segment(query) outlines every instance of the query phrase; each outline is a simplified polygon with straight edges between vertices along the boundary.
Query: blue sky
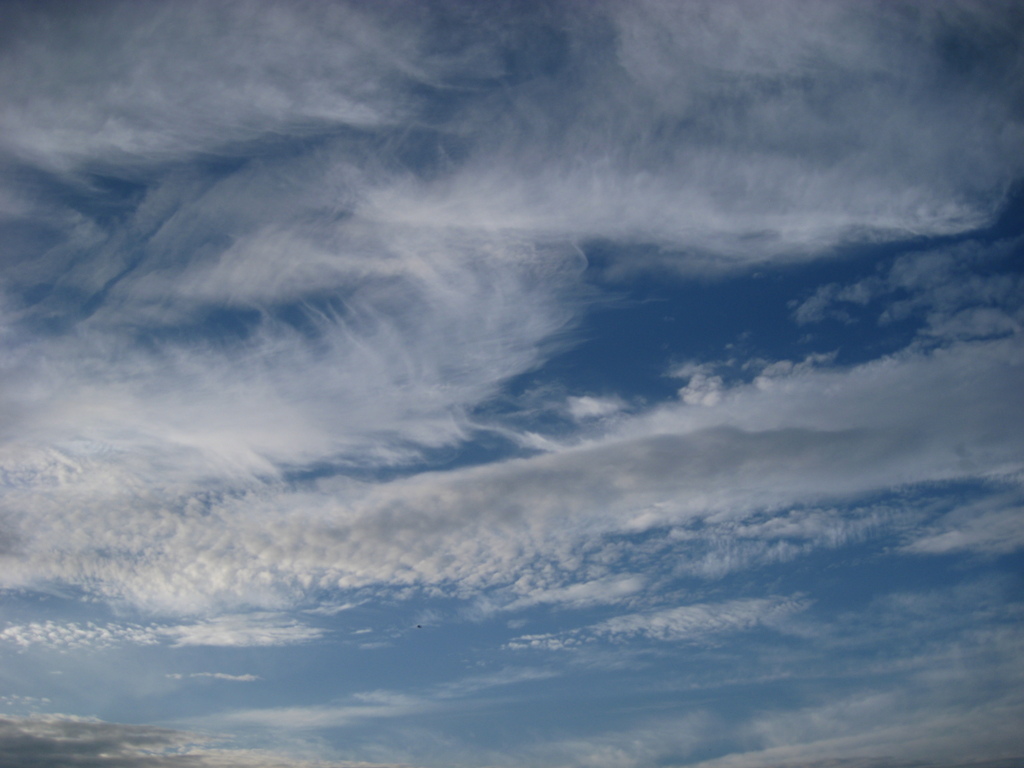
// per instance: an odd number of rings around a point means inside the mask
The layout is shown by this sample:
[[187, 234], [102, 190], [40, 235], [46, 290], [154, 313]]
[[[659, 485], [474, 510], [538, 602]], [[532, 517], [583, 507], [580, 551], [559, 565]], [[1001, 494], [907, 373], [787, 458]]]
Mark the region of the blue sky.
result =
[[1024, 760], [1024, 519], [1024, 74], [1024, 12], [1013, 2], [377, 2], [4, 2], [0, 60], [0, 766], [116, 766], [120, 768], [654, 767], [1007, 768]]

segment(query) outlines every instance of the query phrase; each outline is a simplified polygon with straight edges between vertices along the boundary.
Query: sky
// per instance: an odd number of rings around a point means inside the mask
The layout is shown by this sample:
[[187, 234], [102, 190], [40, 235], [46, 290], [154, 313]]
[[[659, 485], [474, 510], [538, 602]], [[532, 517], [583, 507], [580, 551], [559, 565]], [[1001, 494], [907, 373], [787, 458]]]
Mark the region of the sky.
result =
[[25, 2], [3, 1], [0, 59], [0, 768], [1010, 768], [1024, 763], [1024, 98], [1024, 7], [1017, 2], [640, 0]]

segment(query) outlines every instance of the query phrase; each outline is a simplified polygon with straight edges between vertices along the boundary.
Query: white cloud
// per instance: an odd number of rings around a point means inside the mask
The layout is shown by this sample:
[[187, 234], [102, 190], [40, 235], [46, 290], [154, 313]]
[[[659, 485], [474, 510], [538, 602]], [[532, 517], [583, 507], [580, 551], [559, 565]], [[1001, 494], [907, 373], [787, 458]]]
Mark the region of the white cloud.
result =
[[313, 608], [304, 609], [303, 612], [316, 615], [333, 616], [343, 612], [357, 607], [364, 603], [360, 602], [355, 603], [349, 602], [339, 604], [329, 604], [319, 605]]
[[324, 631], [279, 614], [263, 612], [249, 614], [225, 615], [193, 623], [176, 625], [152, 624], [145, 626], [133, 624], [105, 624], [45, 621], [18, 625], [9, 625], [0, 631], [0, 640], [24, 648], [37, 645], [59, 650], [88, 649], [93, 650], [106, 649], [123, 644], [154, 645], [169, 641], [174, 647], [191, 646], [280, 646], [307, 642], [323, 637]]
[[82, 623], [63, 623], [50, 620], [43, 622], [32, 622], [21, 625], [9, 625], [0, 631], [0, 641], [11, 643], [22, 648], [38, 645], [57, 650], [87, 649], [102, 649], [109, 648], [125, 643], [152, 645], [159, 642], [158, 633], [151, 627], [129, 624], [124, 625], [110, 624], [99, 625], [92, 622]]
[[1024, 549], [1024, 531], [1021, 523], [1024, 513], [1019, 497], [1001, 495], [977, 503], [961, 506], [946, 514], [933, 524], [915, 531], [913, 540], [905, 546], [905, 551], [923, 554], [943, 554], [957, 552], [971, 552], [987, 554], [1002, 554]]
[[774, 597], [740, 599], [719, 603], [705, 603], [620, 615], [587, 627], [562, 633], [525, 635], [508, 642], [506, 647], [513, 650], [535, 649], [552, 650], [565, 650], [576, 649], [599, 638], [620, 642], [640, 638], [671, 642], [708, 643], [720, 635], [749, 631], [759, 627], [779, 628], [790, 615], [805, 610], [810, 603], [801, 597], [783, 598]]
[[514, 586], [515, 592], [526, 592], [509, 603], [500, 606], [502, 610], [519, 610], [536, 605], [553, 604], [563, 607], [578, 608], [596, 605], [620, 602], [642, 591], [645, 585], [645, 578], [637, 574], [618, 574], [589, 581], [575, 583], [555, 588], [533, 587], [525, 577]]
[[567, 398], [567, 406], [571, 417], [577, 421], [610, 416], [624, 409], [627, 405], [618, 397], [604, 397], [581, 396]]
[[[394, 118], [410, 118], [420, 100], [409, 91], [459, 69], [470, 50], [420, 56], [425, 29], [406, 17], [359, 5], [283, 8], [256, 4], [215, 10], [197, 7], [117, 10], [113, 5], [56, 19], [20, 11], [16, 44], [4, 49], [15, 93], [0, 114], [9, 129], [0, 147], [21, 164], [43, 166], [53, 189], [20, 188], [25, 216], [48, 220], [58, 244], [13, 260], [4, 274], [14, 318], [57, 318], [75, 325], [68, 334], [29, 333], [23, 325], [6, 341], [0, 405], [21, 453], [84, 440], [114, 450], [156, 485], [273, 474], [286, 466], [327, 460], [376, 466], [414, 459], [421, 448], [457, 444], [472, 430], [464, 413], [495, 393], [502, 382], [539, 364], [577, 311], [566, 302], [584, 262], [573, 244], [539, 242], [527, 233], [497, 233], [456, 227], [407, 228], [379, 225], [353, 213], [371, 189], [402, 182], [405, 172], [384, 146]], [[245, 334], [207, 339], [195, 326], [209, 310], [250, 312]], [[117, 222], [68, 208], [104, 196], [104, 180], [133, 186], [140, 194], [117, 199]], [[20, 291], [44, 284], [54, 288], [51, 296], [27, 307]], [[196, 160], [211, 153], [240, 159], [214, 167]], [[170, 60], [197, 66], [203, 77], [185, 76]], [[211, 24], [223, 30], [214, 47], [202, 39]]]
[[[47, 3], [14, 7], [0, 41], [0, 218], [5, 244], [0, 293], [0, 588], [74, 588], [95, 599], [161, 616], [153, 625], [36, 621], [0, 629], [8, 648], [68, 651], [162, 644], [168, 653], [310, 644], [329, 635], [311, 622], [380, 597], [452, 596], [484, 611], [616, 607], [623, 614], [572, 632], [523, 635], [509, 646], [565, 648], [629, 641], [711, 645], [762, 627], [787, 628], [808, 605], [802, 598], [752, 598], [663, 607], [666, 577], [716, 577], [893, 532], [901, 555], [1016, 551], [1024, 438], [1021, 280], [987, 270], [1021, 243], [970, 243], [899, 257], [888, 271], [851, 284], [830, 283], [793, 308], [797, 322], [919, 319], [925, 326], [912, 346], [895, 355], [843, 369], [821, 354], [798, 361], [729, 361], [750, 383], [700, 361], [679, 368], [679, 400], [649, 407], [631, 393], [552, 397], [536, 412], [559, 417], [557, 430], [489, 408], [508, 382], [537, 369], [566, 345], [602, 282], [645, 267], [713, 275], [754, 264], [832, 258], [838, 246], [953, 235], [990, 224], [1024, 167], [1019, 16], [1009, 5], [962, 3], [939, 6], [787, 2], [758, 7], [718, 1], [550, 3], [517, 11], [516, 21], [463, 4], [228, 2], [208, 5], [106, 3], [55, 14]], [[922, 676], [908, 692], [868, 691], [750, 720], [748, 762], [855, 759], [931, 759], [953, 743], [1020, 751], [1004, 722], [1019, 720], [1020, 701], [1007, 694], [987, 710], [942, 699]], [[268, 753], [213, 749], [190, 734], [63, 718], [0, 721], [0, 765], [116, 759], [127, 765], [302, 765]], [[332, 728], [434, 713], [492, 687], [548, 677], [551, 670], [504, 671], [416, 692], [376, 691], [325, 704], [228, 713], [220, 721], [233, 727]], [[646, 765], [700, 753], [716, 723], [702, 715], [544, 752], [564, 765]], [[540, 455], [404, 476], [428, 455], [469, 444], [481, 429]], [[1000, 498], [951, 510], [910, 499], [888, 506], [872, 496], [962, 480]], [[257, 676], [197, 671], [174, 679], [249, 682]], [[808, 621], [799, 631], [834, 649], [842, 643]], [[605, 241], [607, 259], [586, 263], [592, 241]], [[882, 616], [876, 631], [898, 637], [897, 624]]]
[[595, 625], [590, 630], [595, 634], [617, 639], [641, 636], [664, 641], [698, 641], [720, 633], [744, 631], [761, 626], [773, 626], [792, 613], [804, 610], [809, 604], [800, 598], [759, 598], [735, 600], [720, 604], [698, 604], [655, 611], [618, 616]]
[[401, 245], [394, 276], [350, 280], [344, 309], [303, 310], [309, 333], [268, 317], [257, 325], [248, 339], [227, 346], [216, 343], [168, 343], [156, 351], [125, 342], [123, 325], [138, 298], [135, 280], [125, 279], [117, 311], [100, 311], [74, 338], [27, 341], [10, 368], [11, 379], [25, 385], [0, 391], [2, 406], [20, 415], [19, 449], [87, 440], [113, 451], [162, 482], [193, 482], [214, 477], [274, 474], [280, 466], [327, 460], [377, 465], [409, 460], [420, 447], [451, 444], [465, 439], [471, 428], [463, 413], [492, 395], [505, 380], [536, 365], [557, 333], [573, 320], [573, 309], [558, 307], [556, 299], [579, 269], [574, 253], [541, 255], [531, 245], [507, 241], [469, 242], [421, 239]]
[[209, 678], [237, 682], [252, 682], [261, 679], [259, 676], [248, 674], [237, 675], [226, 673], [219, 673], [202, 672], [198, 673], [191, 673], [187, 674], [177, 673], [173, 673], [167, 674], [167, 677], [173, 679], [198, 678]]
[[22, 73], [6, 83], [9, 98], [0, 114], [5, 133], [4, 146], [10, 152], [59, 169], [97, 160], [110, 165], [165, 161], [189, 153], [207, 152], [254, 141], [273, 131], [309, 135], [328, 125], [373, 126], [394, 119], [403, 111], [393, 89], [411, 70], [403, 61], [402, 39], [415, 46], [409, 25], [396, 24], [389, 30], [386, 48], [379, 38], [382, 30], [354, 6], [317, 9], [280, 8], [272, 5], [234, 3], [221, 8], [187, 5], [153, 8], [105, 4], [88, 13], [54, 15], [23, 10], [12, 17], [14, 28], [4, 47], [3, 71]]
[[[659, 255], [689, 269], [718, 268], [737, 259], [787, 258], [819, 252], [840, 240], [961, 231], [991, 219], [1016, 172], [1023, 127], [1016, 112], [1021, 58], [1002, 9], [963, 4], [946, 12], [927, 9], [915, 21], [897, 11], [839, 2], [810, 12], [799, 3], [775, 3], [752, 20], [728, 3], [601, 5], [586, 15], [558, 6], [546, 53], [563, 64], [518, 81], [510, 53], [537, 45], [537, 27], [448, 9], [444, 38], [430, 34], [432, 8], [411, 16], [361, 4], [291, 7], [232, 4], [228, 10], [191, 6], [123, 9], [116, 4], [55, 19], [23, 9], [4, 57], [10, 96], [0, 114], [4, 152], [19, 163], [42, 167], [77, 194], [103, 192], [91, 170], [150, 189], [121, 233], [61, 204], [49, 211], [36, 192], [11, 184], [9, 212], [67, 231], [70, 243], [23, 267], [37, 277], [72, 275], [97, 291], [128, 268], [138, 291], [153, 298], [168, 287], [151, 266], [167, 267], [186, 254], [197, 263], [174, 283], [193, 300], [249, 301], [301, 295], [356, 273], [380, 274], [395, 266], [394, 259], [370, 257], [374, 233], [407, 222], [414, 237], [456, 229], [469, 238], [502, 234], [533, 242], [592, 237], [653, 240], [686, 253]], [[431, 112], [424, 88], [446, 93], [469, 66], [479, 80], [444, 117]], [[208, 154], [258, 158], [215, 183], [199, 165], [186, 172], [181, 165]], [[967, 43], [982, 37], [969, 73], [957, 71], [944, 55], [951, 40]], [[410, 124], [427, 136], [423, 173], [404, 155]], [[80, 258], [82, 245], [106, 251], [103, 261]], [[290, 140], [314, 146], [306, 153], [280, 151]], [[150, 312], [182, 312], [182, 308], [150, 304]], [[150, 245], [138, 264], [139, 242]], [[216, 26], [217, 45], [204, 38]]]
[[[151, 610], [183, 613], [297, 606], [321, 590], [432, 585], [466, 596], [510, 585], [542, 563], [552, 568], [531, 594], [568, 598], [608, 573], [581, 569], [579, 548], [604, 537], [705, 520], [717, 525], [915, 483], [1014, 476], [1020, 469], [1020, 347], [1014, 317], [946, 313], [946, 307], [981, 304], [990, 282], [947, 301], [928, 277], [935, 255], [902, 259], [884, 284], [933, 296], [915, 311], [945, 311], [933, 332], [945, 341], [1007, 328], [1005, 338], [915, 350], [843, 371], [776, 363], [751, 385], [730, 386], [711, 370], [691, 370], [681, 401], [631, 416], [614, 396], [570, 398], [564, 408], [602, 434], [559, 441], [533, 431], [516, 437], [547, 455], [375, 484], [336, 479], [289, 485], [289, 470], [393, 467], [470, 438], [476, 426], [467, 414], [548, 358], [581, 313], [579, 239], [637, 238], [665, 246], [650, 258], [713, 271], [738, 261], [805, 257], [844, 240], [955, 232], [990, 221], [1019, 165], [1020, 120], [1013, 110], [1021, 59], [997, 9], [923, 10], [913, 22], [896, 11], [781, 3], [748, 19], [729, 4], [662, 5], [604, 4], [585, 16], [559, 7], [550, 71], [504, 56], [533, 33], [453, 11], [463, 43], [433, 38], [417, 20], [360, 5], [290, 8], [263, 5], [98, 11], [46, 22], [25, 9], [3, 71], [20, 73], [0, 116], [7, 159], [42, 172], [46, 184], [5, 187], [8, 215], [33, 218], [57, 244], [13, 257], [5, 278], [3, 359], [4, 583], [12, 587], [65, 581]], [[760, 529], [742, 553], [682, 565], [706, 576], [792, 553], [795, 547]], [[469, 65], [480, 81], [430, 120], [414, 90], [447, 87]], [[941, 54], [944, 41], [978, 36], [993, 42], [956, 78]], [[250, 312], [244, 333], [194, 324], [205, 311]], [[403, 159], [403, 139], [412, 123], [422, 126], [432, 161]], [[256, 637], [226, 625], [183, 631], [178, 640]], [[863, 305], [879, 288], [872, 283], [820, 298]], [[49, 285], [53, 295], [29, 306], [19, 291]], [[216, 47], [202, 43], [212, 17], [223, 25]], [[180, 59], [208, 74], [198, 79], [165, 64]], [[118, 216], [95, 214], [89, 202], [113, 204]], [[194, 161], [220, 152], [229, 154], [222, 165]], [[135, 191], [108, 195], [103, 184], [128, 185]], [[624, 247], [623, 261], [649, 258]]]
[[[503, 93], [503, 120], [495, 121], [487, 101], [467, 111], [463, 130], [487, 132], [467, 161], [441, 180], [377, 189], [361, 211], [370, 218], [428, 225], [441, 222], [563, 236], [641, 240], [680, 249], [684, 254], [659, 253], [651, 258], [687, 269], [722, 268], [732, 259], [790, 258], [821, 251], [843, 240], [958, 232], [989, 221], [1019, 165], [1004, 166], [1022, 143], [1022, 125], [1010, 106], [1016, 100], [1021, 59], [997, 10], [961, 5], [951, 14], [927, 10], [913, 20], [896, 10], [843, 2], [809, 10], [799, 3], [778, 3], [752, 13], [731, 3], [605, 3], [606, 18], [568, 13], [563, 23], [572, 76]], [[955, 75], [943, 54], [943, 40], [985, 34], [1002, 42], [976, 61], [978, 80]], [[624, 269], [644, 259], [633, 252], [621, 262]], [[988, 135], [992, 144], [971, 144], [970, 135]]]
[[[708, 575], [793, 556], [809, 547], [834, 546], [919, 515], [912, 507], [840, 521], [826, 511], [805, 522], [818, 531], [787, 537], [763, 521], [765, 514], [795, 523], [790, 508], [852, 502], [858, 495], [918, 484], [966, 479], [1013, 484], [1021, 469], [1021, 351], [1015, 337], [904, 353], [847, 369], [798, 367], [725, 390], [717, 406], [698, 408], [676, 402], [621, 420], [603, 435], [533, 457], [379, 483], [326, 478], [299, 490], [278, 483], [252, 484], [234, 494], [161, 497], [109, 455], [41, 454], [42, 469], [28, 461], [7, 494], [8, 525], [15, 543], [4, 572], [8, 585], [31, 585], [47, 578], [85, 585], [105, 596], [164, 611], [203, 612], [216, 606], [251, 605], [276, 609], [296, 605], [313, 589], [432, 585], [466, 596], [513, 584], [523, 575], [551, 565], [551, 575], [528, 588], [568, 597], [570, 585], [607, 577], [607, 572], [581, 570], [580, 546], [602, 546], [602, 537], [671, 526], [682, 545], [675, 566]], [[727, 535], [731, 549], [687, 549], [696, 538], [712, 542]], [[701, 535], [687, 529], [696, 520], [710, 526]], [[51, 542], [60, 542], [61, 556], [55, 559]], [[934, 417], [956, 412], [957, 420]]]
[[419, 714], [435, 708], [435, 705], [418, 697], [388, 692], [372, 692], [354, 696], [357, 702], [347, 705], [297, 706], [234, 711], [221, 715], [217, 719], [226, 727], [252, 726], [267, 728], [295, 730], [345, 727], [366, 719], [393, 718]]
[[709, 376], [701, 372], [697, 372], [690, 376], [687, 385], [680, 389], [678, 393], [683, 402], [689, 405], [715, 406], [720, 402], [724, 386], [722, 376]]
[[937, 249], [913, 253], [897, 258], [885, 272], [844, 286], [832, 283], [819, 287], [812, 296], [795, 306], [794, 319], [800, 324], [816, 323], [830, 317], [849, 323], [854, 321], [853, 313], [874, 302], [884, 302], [884, 309], [878, 309], [872, 320], [882, 325], [915, 316], [925, 322], [920, 332], [921, 340], [933, 343], [1020, 335], [1024, 318], [1024, 280], [1017, 274], [999, 268], [1000, 262], [1006, 263], [1021, 246], [1021, 240], [1015, 239], [990, 244], [970, 241]]
[[270, 613], [255, 613], [240, 615], [222, 615], [196, 623], [160, 628], [159, 634], [171, 638], [174, 646], [221, 646], [236, 647], [289, 645], [308, 642], [324, 636], [323, 630], [309, 626], [283, 616]]

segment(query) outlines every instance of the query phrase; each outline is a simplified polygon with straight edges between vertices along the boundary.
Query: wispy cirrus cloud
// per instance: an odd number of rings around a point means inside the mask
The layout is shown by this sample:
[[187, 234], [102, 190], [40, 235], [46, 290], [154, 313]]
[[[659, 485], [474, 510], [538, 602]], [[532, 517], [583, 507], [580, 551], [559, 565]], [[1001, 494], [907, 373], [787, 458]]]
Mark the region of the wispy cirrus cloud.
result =
[[[687, 269], [719, 268], [734, 259], [792, 258], [795, 254], [819, 251], [844, 240], [956, 231], [983, 223], [1015, 174], [991, 158], [1008, 155], [1021, 142], [1019, 118], [1008, 113], [1000, 126], [991, 108], [1018, 87], [1013, 81], [1022, 66], [998, 9], [960, 6], [950, 15], [934, 11], [911, 14], [883, 6], [832, 5], [808, 11], [801, 4], [781, 4], [757, 13], [756, 24], [734, 7], [702, 2], [679, 8], [652, 1], [625, 6], [609, 4], [585, 21], [568, 13], [557, 49], [564, 58], [562, 70], [510, 91], [501, 105], [511, 107], [500, 124], [492, 118], [492, 103], [473, 104], [463, 113], [470, 130], [485, 125], [489, 133], [450, 178], [375, 191], [365, 211], [374, 218], [426, 224], [455, 221], [559, 235], [653, 242], [684, 250], [681, 258], [659, 253], [653, 260]], [[985, 55], [976, 50], [972, 64], [993, 74], [984, 86], [953, 73], [942, 53], [942, 40], [983, 31], [999, 42]], [[969, 129], [988, 134], [1007, 151], [984, 154], [974, 166], [960, 153]], [[975, 107], [969, 120], [950, 122], [948, 110]], [[585, 42], [610, 39], [615, 56]], [[918, 95], [911, 102], [900, 96], [908, 90]], [[879, 121], [877, 107], [885, 103], [885, 118]], [[908, 130], [921, 141], [907, 142]]]
[[[10, 162], [48, 176], [35, 184], [13, 176], [9, 215], [44, 222], [50, 244], [40, 258], [9, 257], [2, 412], [11, 415], [5, 465], [13, 486], [8, 509], [33, 507], [32, 524], [12, 512], [12, 584], [47, 578], [93, 581], [111, 596], [184, 609], [223, 599], [276, 608], [300, 600], [306, 585], [499, 581], [513, 577], [528, 525], [515, 545], [461, 538], [456, 523], [490, 524], [474, 507], [494, 511], [504, 537], [518, 518], [545, 527], [559, 508], [593, 532], [675, 520], [726, 505], [805, 503], [827, 494], [1013, 470], [1012, 418], [982, 404], [1006, 398], [1016, 380], [983, 372], [1019, 368], [1013, 341], [894, 357], [849, 370], [771, 378], [729, 391], [712, 376], [690, 381], [682, 402], [610, 421], [609, 434], [521, 463], [372, 489], [342, 482], [327, 491], [333, 519], [302, 511], [325, 500], [279, 481], [291, 471], [328, 466], [376, 470], [417, 461], [425, 450], [466, 443], [478, 426], [469, 414], [515, 376], [542, 364], [580, 317], [582, 258], [578, 240], [641, 238], [666, 247], [659, 257], [714, 272], [723, 264], [815, 253], [845, 240], [957, 232], [991, 219], [1005, 195], [1021, 127], [1010, 107], [1021, 63], [996, 7], [923, 12], [917, 20], [887, 8], [880, 26], [857, 6], [778, 6], [751, 36], [731, 8], [642, 4], [576, 16], [560, 6], [545, 58], [515, 59], [531, 28], [451, 10], [449, 44], [431, 32], [431, 8], [406, 17], [353, 5], [219, 11], [187, 5], [162, 10], [145, 25], [132, 10], [113, 41], [104, 14], [41, 25], [28, 9], [18, 11], [18, 41], [5, 54], [20, 72], [3, 145]], [[413, 561], [380, 538], [376, 514], [468, 556], [469, 565], [446, 565], [412, 541]], [[933, 407], [970, 413], [975, 456], [953, 456], [953, 435], [924, 412]], [[944, 40], [982, 34], [994, 45], [972, 51], [972, 76], [954, 72], [940, 54]], [[477, 79], [429, 120], [415, 89], [449, 88], [471, 63]], [[569, 400], [569, 414], [585, 421], [623, 409], [618, 398]], [[225, 46], [206, 46], [192, 33], [217, 19], [227, 25]], [[407, 124], [418, 118], [430, 163], [411, 160]], [[873, 418], [896, 394], [908, 408], [895, 425], [876, 424]], [[187, 79], [161, 63], [184, 56], [213, 75]], [[84, 86], [70, 90], [61, 56], [79, 55]], [[497, 493], [515, 478], [538, 483], [551, 495], [543, 501], [524, 488]], [[38, 543], [61, 540], [68, 562], [51, 562]], [[496, 49], [474, 43], [487, 29], [509, 34]], [[372, 556], [352, 558], [346, 542], [358, 532]], [[304, 524], [332, 535], [305, 551]], [[911, 144], [899, 139], [910, 126], [934, 126]], [[304, 45], [283, 49], [272, 42], [282, 29]], [[415, 521], [403, 510], [421, 502], [431, 511]], [[953, 392], [932, 385], [948, 373], [959, 383]], [[196, 163], [197, 153], [220, 153], [222, 163]], [[296, 557], [264, 560], [254, 553], [279, 550]], [[733, 470], [744, 480], [737, 488], [721, 485]], [[482, 86], [501, 82], [506, 103]], [[708, 44], [738, 34], [739, 47]], [[623, 248], [622, 263], [647, 257]], [[603, 35], [612, 46], [583, 45]], [[204, 557], [184, 562], [199, 543]]]
[[[512, 583], [538, 562], [574, 562], [576, 548], [597, 537], [704, 521], [733, 527], [750, 516], [795, 505], [824, 505], [914, 484], [971, 480], [1014, 486], [1020, 455], [1020, 415], [1014, 407], [1021, 355], [1014, 337], [899, 354], [847, 369], [792, 369], [728, 388], [714, 407], [671, 402], [616, 423], [606, 434], [533, 457], [382, 483], [364, 483], [336, 476], [299, 491], [283, 485], [255, 486], [248, 492], [211, 498], [200, 504], [168, 498], [170, 509], [124, 492], [95, 487], [92, 473], [54, 468], [55, 483], [45, 487], [36, 479], [8, 494], [10, 504], [20, 499], [37, 511], [32, 525], [13, 529], [17, 548], [9, 556], [9, 584], [53, 577], [83, 584], [86, 573], [106, 593], [141, 604], [188, 611], [218, 601], [278, 608], [298, 603], [310, 587], [445, 585], [464, 594]], [[753, 525], [744, 538], [752, 543], [780, 541], [776, 531]], [[39, 532], [53, 531], [68, 555], [55, 562]], [[535, 583], [536, 596], [586, 579]], [[89, 524], [83, 514], [102, 499], [102, 527]], [[801, 545], [835, 546], [828, 532], [802, 539]], [[934, 418], [935, 413], [958, 413], [957, 422]], [[715, 565], [691, 563], [694, 569], [715, 573]], [[124, 552], [123, 560], [108, 557], [109, 551]]]
[[762, 626], [771, 626], [793, 613], [806, 609], [808, 603], [800, 598], [733, 600], [725, 604], [684, 606], [645, 613], [628, 614], [609, 619], [594, 626], [591, 630], [598, 635], [603, 635], [613, 639], [641, 636], [664, 641], [697, 640], [717, 633], [743, 631]]
[[934, 524], [919, 532], [915, 539], [906, 545], [906, 551], [921, 554], [944, 554], [956, 552], [967, 552], [992, 555], [1004, 554], [1017, 551], [1024, 547], [1024, 536], [1019, 528], [1023, 509], [1020, 505], [1018, 497], [988, 500], [982, 503], [963, 506], [947, 514]]
[[[5, 652], [24, 661], [3, 684], [115, 720], [147, 710], [279, 737], [296, 759], [211, 744], [189, 734], [53, 716], [0, 723], [0, 752], [21, 765], [117, 759], [126, 765], [299, 765], [333, 729], [346, 735], [345, 755], [392, 762], [637, 766], [691, 762], [926, 761], [1020, 753], [1005, 724], [1019, 719], [1016, 616], [1005, 588], [956, 593], [954, 572], [1004, 568], [1018, 549], [1024, 426], [1018, 211], [1024, 140], [1022, 16], [1012, 3], [685, 3], [458, 2], [137, 4], [106, 0], [88, 9], [12, 2], [0, 47], [0, 487], [0, 589], [13, 589], [19, 619], [0, 630]], [[466, 673], [536, 657], [501, 647], [587, 648], [544, 657], [553, 667]], [[934, 579], [948, 600], [896, 585], [908, 573]], [[159, 665], [156, 676], [111, 669], [128, 657]], [[291, 652], [304, 655], [294, 677], [273, 667]], [[499, 746], [510, 732], [533, 734], [535, 745]]]
[[512, 650], [540, 649], [547, 650], [572, 650], [599, 639], [617, 643], [639, 638], [668, 642], [713, 643], [716, 636], [748, 631], [761, 627], [773, 628], [783, 624], [788, 616], [806, 610], [810, 602], [798, 596], [787, 598], [761, 598], [739, 599], [721, 603], [704, 603], [619, 615], [587, 627], [562, 633], [522, 636], [511, 641], [505, 646]]
[[637, 574], [615, 574], [617, 575], [551, 588], [529, 588], [528, 579], [515, 585], [515, 591], [525, 593], [502, 606], [502, 610], [514, 611], [537, 605], [555, 605], [565, 608], [579, 608], [602, 604], [621, 602], [641, 592], [645, 585], [644, 577]]
[[463, 707], [472, 696], [486, 690], [545, 680], [558, 676], [558, 672], [548, 669], [527, 667], [523, 668], [508, 668], [488, 674], [471, 676], [415, 693], [386, 690], [365, 691], [353, 694], [349, 701], [313, 706], [238, 710], [220, 715], [216, 721], [224, 727], [264, 727], [287, 730], [319, 729], [349, 726], [365, 720], [399, 718]]
[[[308, 134], [331, 125], [370, 127], [395, 118], [401, 111], [395, 88], [417, 72], [402, 59], [416, 47], [415, 28], [394, 23], [383, 46], [381, 23], [354, 7], [276, 9], [268, 5], [237, 3], [217, 9], [194, 5], [155, 9], [111, 3], [88, 14], [75, 11], [56, 19], [24, 7], [13, 10], [5, 48], [6, 70], [27, 73], [10, 81], [10, 98], [1, 114], [7, 151], [62, 170], [97, 162], [113, 167], [166, 162], [187, 153], [216, 151], [261, 139], [269, 132]], [[278, 43], [283, 35], [302, 43], [285, 47]], [[74, 71], [66, 63], [76, 56], [80, 66]], [[228, 45], [214, 30], [227, 32]]]

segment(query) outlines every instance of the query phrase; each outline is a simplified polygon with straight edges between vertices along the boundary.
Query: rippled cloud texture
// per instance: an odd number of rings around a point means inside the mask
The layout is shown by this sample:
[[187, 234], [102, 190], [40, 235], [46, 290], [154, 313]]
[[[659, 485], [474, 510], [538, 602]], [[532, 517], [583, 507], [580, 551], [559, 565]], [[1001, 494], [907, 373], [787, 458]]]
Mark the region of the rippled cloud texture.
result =
[[1024, 759], [1024, 642], [1021, 570], [1024, 541], [1024, 13], [1016, 2], [381, 2], [7, 2], [0, 53], [0, 766], [401, 766], [1008, 767]]

